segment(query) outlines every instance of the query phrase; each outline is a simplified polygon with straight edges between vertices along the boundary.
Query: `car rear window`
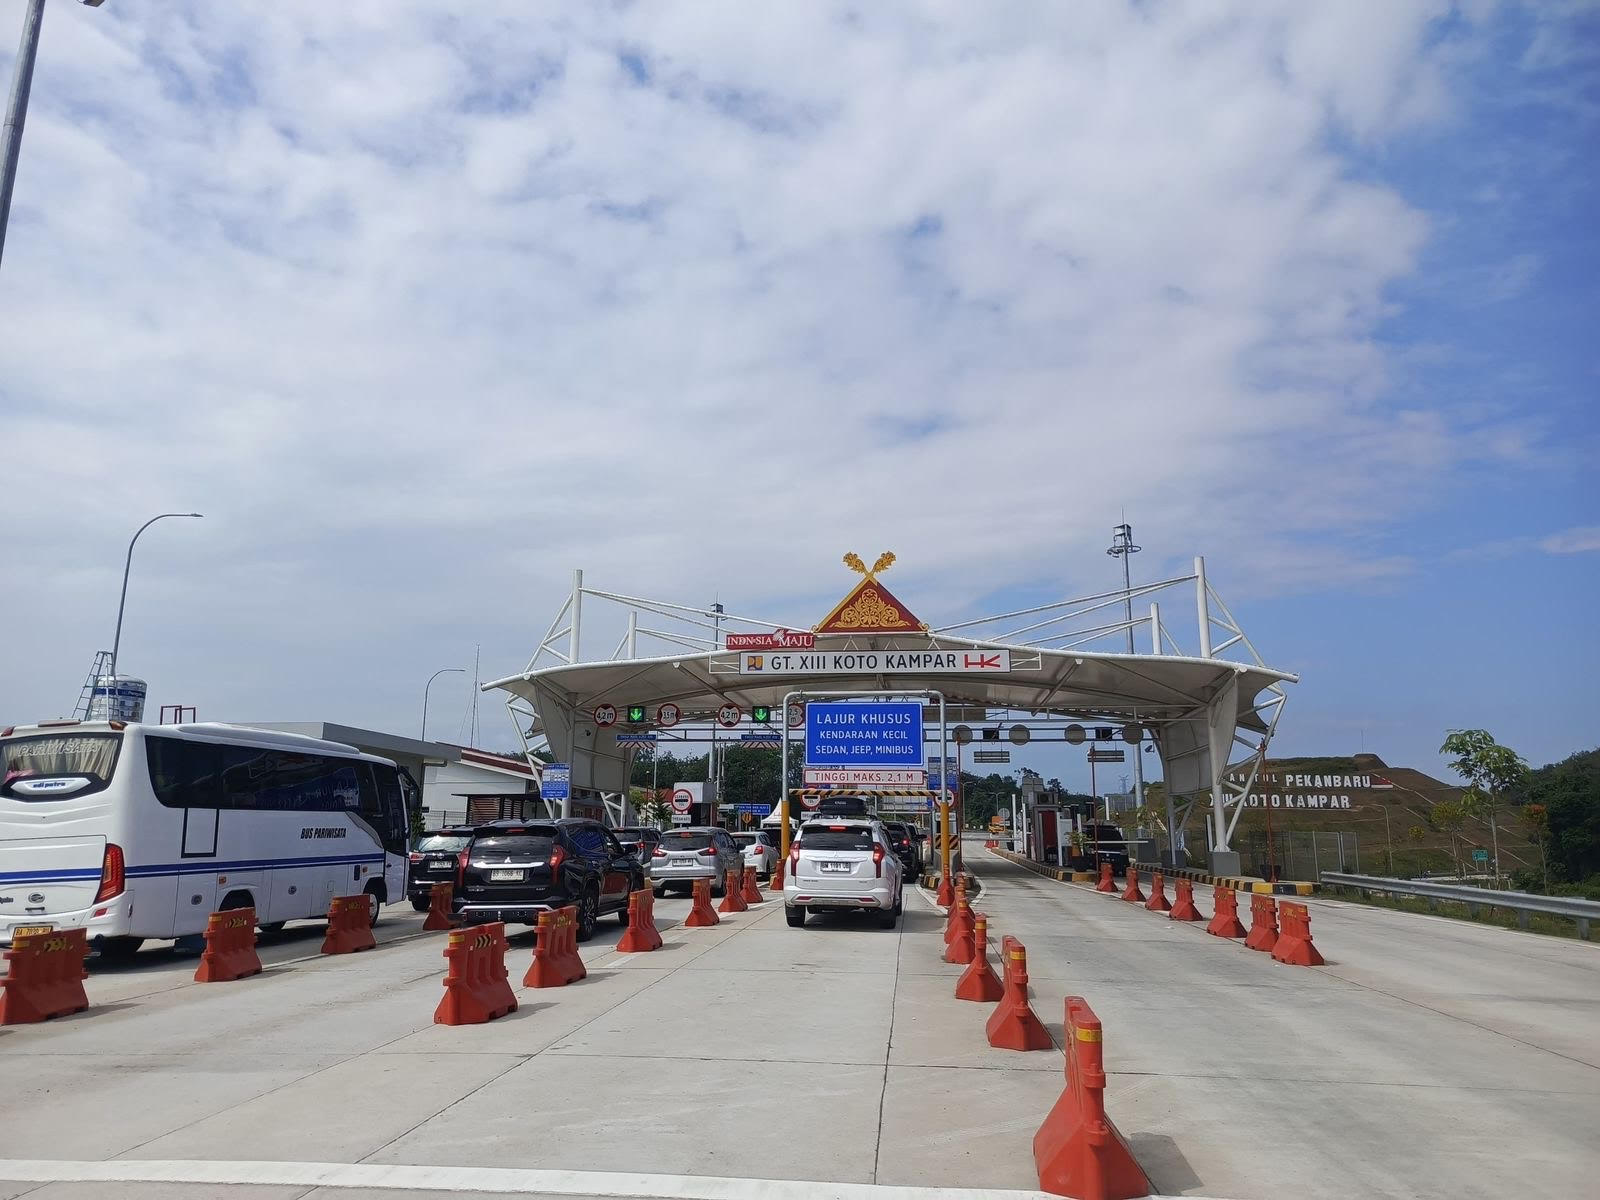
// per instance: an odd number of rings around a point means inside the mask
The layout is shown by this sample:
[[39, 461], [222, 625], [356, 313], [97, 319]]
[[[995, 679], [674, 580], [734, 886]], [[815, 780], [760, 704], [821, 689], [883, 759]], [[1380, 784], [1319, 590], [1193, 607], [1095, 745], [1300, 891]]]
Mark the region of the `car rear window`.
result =
[[710, 847], [712, 843], [712, 835], [707, 832], [669, 831], [662, 834], [662, 847], [669, 850], [694, 850]]
[[547, 858], [553, 849], [554, 841], [552, 836], [529, 834], [484, 835], [475, 839], [472, 848], [473, 856], [487, 860], [500, 859]]
[[755, 834], [734, 834], [733, 837], [735, 842], [742, 847], [757, 845], [759, 840]]
[[0, 743], [0, 787], [8, 797], [26, 800], [45, 800], [67, 797], [67, 789], [58, 798], [47, 790], [15, 789], [14, 783], [32, 778], [38, 779], [82, 777], [90, 781], [89, 786], [73, 789], [71, 793], [79, 795], [103, 789], [112, 776], [122, 741], [121, 733], [67, 733], [9, 739]]
[[873, 847], [873, 836], [870, 828], [863, 826], [813, 826], [806, 827], [800, 840], [801, 848], [807, 850], [833, 850], [870, 851]]
[[416, 848], [419, 852], [440, 851], [446, 851], [455, 852], [466, 847], [471, 840], [470, 835], [438, 834], [424, 836], [418, 843]]

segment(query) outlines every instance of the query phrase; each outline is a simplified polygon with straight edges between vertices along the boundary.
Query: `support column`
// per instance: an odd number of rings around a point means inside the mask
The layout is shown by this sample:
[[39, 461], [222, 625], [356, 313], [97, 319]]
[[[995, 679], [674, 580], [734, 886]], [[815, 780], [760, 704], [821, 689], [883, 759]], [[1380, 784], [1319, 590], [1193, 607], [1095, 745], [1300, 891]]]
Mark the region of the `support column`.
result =
[[1225, 783], [1237, 720], [1238, 690], [1237, 676], [1233, 674], [1207, 705], [1208, 768], [1210, 776], [1212, 807], [1209, 817], [1212, 827], [1211, 869], [1213, 874], [1227, 876], [1241, 874], [1240, 855], [1232, 850], [1229, 842], [1226, 806], [1227, 791]]

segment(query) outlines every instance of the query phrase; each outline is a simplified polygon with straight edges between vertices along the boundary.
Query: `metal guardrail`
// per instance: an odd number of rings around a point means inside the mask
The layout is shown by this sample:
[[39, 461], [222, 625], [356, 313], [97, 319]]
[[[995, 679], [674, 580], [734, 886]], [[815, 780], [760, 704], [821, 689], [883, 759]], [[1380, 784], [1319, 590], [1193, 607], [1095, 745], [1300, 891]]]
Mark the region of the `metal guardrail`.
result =
[[1538, 913], [1566, 917], [1576, 920], [1578, 936], [1587, 941], [1591, 937], [1591, 921], [1600, 919], [1600, 902], [1568, 897], [1560, 897], [1431, 882], [1328, 872], [1322, 872], [1321, 883], [1326, 887], [1351, 889], [1450, 901], [1465, 904], [1474, 916], [1478, 906], [1507, 909], [1517, 912], [1520, 926], [1526, 929], [1528, 913]]

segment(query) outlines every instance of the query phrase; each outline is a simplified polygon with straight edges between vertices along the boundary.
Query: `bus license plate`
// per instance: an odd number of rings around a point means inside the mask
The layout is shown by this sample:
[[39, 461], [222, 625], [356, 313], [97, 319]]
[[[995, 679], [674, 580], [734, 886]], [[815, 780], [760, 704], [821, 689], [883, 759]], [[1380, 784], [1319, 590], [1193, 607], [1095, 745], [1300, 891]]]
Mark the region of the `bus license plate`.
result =
[[46, 924], [16, 925], [12, 930], [12, 938], [30, 935], [46, 934], [53, 931], [53, 926]]

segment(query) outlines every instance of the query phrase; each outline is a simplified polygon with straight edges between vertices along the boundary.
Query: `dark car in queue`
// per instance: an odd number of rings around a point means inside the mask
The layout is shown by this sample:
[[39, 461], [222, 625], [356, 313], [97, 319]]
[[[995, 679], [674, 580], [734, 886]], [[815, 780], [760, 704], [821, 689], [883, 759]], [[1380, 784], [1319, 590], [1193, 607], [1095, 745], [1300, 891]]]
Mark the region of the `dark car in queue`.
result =
[[422, 834], [408, 855], [407, 893], [414, 909], [424, 911], [429, 908], [431, 888], [436, 883], [456, 884], [459, 852], [466, 848], [474, 835], [471, 827], [445, 829]]
[[662, 833], [660, 829], [649, 826], [618, 827], [614, 832], [617, 838], [625, 848], [639, 858], [646, 880], [651, 877], [651, 860], [661, 841]]
[[914, 827], [907, 823], [896, 821], [885, 821], [883, 826], [890, 836], [892, 843], [891, 848], [901, 862], [908, 877], [915, 878], [922, 874], [922, 857], [921, 842]]
[[541, 912], [572, 906], [577, 909], [578, 940], [591, 938], [601, 917], [610, 912], [626, 927], [629, 893], [647, 886], [638, 858], [625, 849], [613, 833], [597, 821], [581, 818], [565, 818], [552, 821], [496, 821], [475, 827], [469, 845], [459, 852], [454, 912], [468, 923], [504, 922], [534, 926]]

